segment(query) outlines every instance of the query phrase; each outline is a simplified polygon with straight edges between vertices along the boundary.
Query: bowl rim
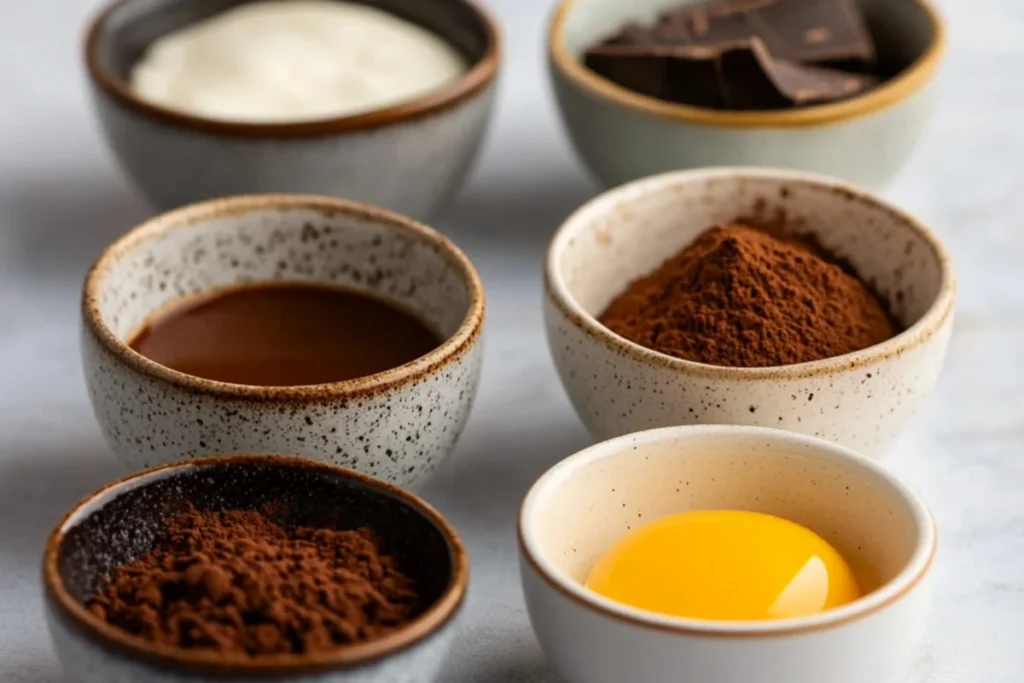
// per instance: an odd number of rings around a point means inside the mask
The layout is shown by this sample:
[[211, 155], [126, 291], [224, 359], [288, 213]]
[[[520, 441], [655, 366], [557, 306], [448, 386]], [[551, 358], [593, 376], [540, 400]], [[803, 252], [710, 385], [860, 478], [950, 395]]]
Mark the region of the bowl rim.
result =
[[[683, 425], [636, 432], [596, 443], [561, 460], [538, 478], [524, 497], [517, 523], [517, 539], [521, 559], [550, 587], [579, 606], [602, 617], [656, 631], [715, 638], [766, 638], [813, 632], [836, 628], [868, 616], [902, 599], [926, 577], [933, 565], [937, 549], [937, 532], [934, 518], [922, 497], [883, 465], [846, 447], [818, 438], [773, 428], [735, 425]], [[728, 436], [795, 445], [817, 453], [818, 458], [842, 460], [876, 477], [903, 501], [915, 522], [918, 534], [916, 547], [905, 567], [893, 578], [874, 591], [848, 604], [809, 616], [765, 621], [721, 621], [668, 616], [621, 604], [590, 591], [558, 569], [544, 557], [537, 545], [533, 533], [542, 497], [554, 495], [558, 487], [587, 465], [631, 450], [640, 444], [685, 438], [709, 436]]]
[[784, 110], [730, 111], [673, 103], [637, 93], [591, 71], [570, 53], [564, 39], [564, 25], [571, 12], [581, 0], [561, 0], [556, 6], [550, 20], [547, 40], [550, 64], [573, 85], [597, 99], [609, 101], [636, 112], [681, 122], [731, 128], [781, 128], [804, 127], [835, 123], [865, 116], [898, 103], [922, 89], [935, 75], [947, 47], [947, 27], [941, 13], [931, 0], [909, 0], [923, 10], [931, 25], [931, 39], [929, 45], [919, 57], [900, 73], [867, 92], [838, 102]]
[[[709, 379], [750, 380], [805, 378], [836, 373], [873, 365], [903, 354], [928, 340], [942, 329], [952, 314], [955, 302], [956, 284], [951, 258], [937, 235], [920, 220], [893, 204], [864, 189], [834, 178], [809, 172], [753, 167], [720, 167], [677, 171], [646, 177], [609, 190], [589, 200], [569, 215], [556, 231], [547, 250], [544, 277], [545, 296], [564, 317], [594, 340], [637, 361]], [[679, 358], [650, 349], [617, 334], [606, 327], [580, 305], [569, 290], [558, 263], [560, 257], [580, 227], [613, 210], [627, 198], [660, 193], [668, 188], [690, 183], [717, 179], [747, 179], [813, 186], [849, 200], [862, 202], [884, 211], [915, 233], [928, 245], [939, 267], [941, 278], [935, 299], [919, 319], [890, 339], [858, 351], [818, 360], [786, 365], [757, 367], [718, 366]]]
[[[485, 30], [486, 48], [484, 54], [457, 80], [435, 91], [382, 108], [354, 114], [283, 123], [260, 123], [211, 118], [153, 103], [137, 95], [123, 80], [104, 68], [97, 56], [102, 29], [111, 16], [122, 7], [139, 0], [112, 0], [95, 13], [86, 30], [83, 45], [83, 57], [88, 77], [95, 85], [119, 104], [161, 123], [193, 129], [205, 133], [250, 138], [301, 138], [370, 130], [389, 125], [412, 121], [441, 113], [482, 92], [495, 81], [503, 49], [499, 22], [489, 9], [476, 0], [449, 0], [465, 7], [475, 14]], [[256, 0], [245, 0], [245, 5]]]
[[[314, 195], [284, 194], [262, 194], [213, 199], [181, 207], [145, 220], [107, 246], [88, 271], [83, 285], [81, 303], [83, 326], [104, 350], [129, 369], [143, 376], [192, 392], [228, 399], [273, 402], [327, 402], [338, 399], [380, 394], [398, 386], [416, 382], [440, 371], [473, 348], [481, 337], [485, 316], [485, 292], [478, 273], [470, 260], [453, 242], [430, 227], [406, 216], [384, 209], [352, 201]], [[203, 222], [268, 210], [308, 210], [330, 215], [342, 214], [373, 222], [405, 234], [433, 248], [460, 276], [467, 290], [468, 300], [466, 314], [456, 331], [428, 353], [404, 364], [372, 375], [331, 383], [289, 386], [264, 386], [229, 383], [186, 374], [158, 363], [135, 351], [104, 322], [99, 305], [107, 276], [114, 265], [141, 245], [179, 229], [187, 229]]]
[[[294, 456], [234, 454], [200, 458], [172, 463], [134, 473], [107, 484], [79, 500], [58, 522], [49, 535], [44, 551], [42, 572], [46, 598], [76, 631], [107, 650], [176, 670], [234, 676], [298, 674], [361, 666], [404, 650], [422, 641], [443, 627], [455, 617], [466, 596], [469, 572], [468, 553], [454, 528], [435, 508], [414, 493], [351, 469]], [[448, 585], [432, 606], [406, 626], [381, 638], [321, 653], [298, 655], [269, 655], [258, 658], [228, 658], [212, 653], [155, 644], [121, 630], [95, 617], [69, 594], [58, 567], [59, 552], [66, 533], [77, 524], [85, 509], [94, 505], [99, 508], [126, 492], [187, 470], [221, 465], [244, 466], [251, 463], [285, 468], [318, 470], [361, 483], [375, 494], [394, 498], [427, 520], [441, 533], [448, 547], [451, 569]]]

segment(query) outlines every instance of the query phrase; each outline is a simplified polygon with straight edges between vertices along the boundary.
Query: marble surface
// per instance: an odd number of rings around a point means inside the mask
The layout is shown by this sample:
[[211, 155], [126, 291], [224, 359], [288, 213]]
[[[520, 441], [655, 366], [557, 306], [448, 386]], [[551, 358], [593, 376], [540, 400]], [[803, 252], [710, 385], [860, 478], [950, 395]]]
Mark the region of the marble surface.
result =
[[[957, 331], [939, 390], [888, 462], [926, 495], [942, 528], [936, 597], [927, 637], [908, 683], [1008, 683], [1024, 679], [1024, 398], [1016, 385], [1024, 370], [1024, 267], [1024, 192], [1020, 190], [1024, 135], [1019, 116], [1024, 106], [1024, 5], [1014, 0], [944, 0], [954, 42], [944, 74], [944, 104], [927, 139], [888, 195], [934, 224], [955, 255], [961, 284]], [[147, 215], [147, 209], [118, 173], [99, 136], [86, 99], [79, 56], [79, 33], [95, 0], [3, 0], [0, 4], [0, 399], [0, 682], [54, 683], [62, 680], [43, 624], [37, 573], [44, 536], [63, 511], [82, 495], [120, 473], [92, 418], [82, 382], [77, 340], [78, 290], [85, 268], [107, 241]], [[508, 52], [498, 117], [484, 158], [462, 200], [437, 223], [462, 245], [479, 266], [489, 293], [487, 356], [479, 401], [457, 453], [425, 493], [463, 532], [474, 560], [468, 624], [443, 679], [447, 683], [555, 683], [529, 628], [518, 584], [513, 521], [521, 497], [532, 481], [552, 463], [590, 442], [561, 390], [545, 345], [539, 312], [541, 260], [547, 237], [569, 211], [594, 193], [557, 124], [542, 67], [542, 26], [550, 9], [547, 0], [493, 0], [506, 26]]]

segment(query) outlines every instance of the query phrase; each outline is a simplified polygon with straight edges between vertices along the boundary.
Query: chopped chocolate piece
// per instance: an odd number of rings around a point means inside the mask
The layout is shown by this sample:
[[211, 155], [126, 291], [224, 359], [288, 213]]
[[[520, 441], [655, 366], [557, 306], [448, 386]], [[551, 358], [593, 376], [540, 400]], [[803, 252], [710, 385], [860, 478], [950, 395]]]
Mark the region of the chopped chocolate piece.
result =
[[635, 92], [668, 101], [710, 108], [721, 108], [726, 105], [722, 97], [717, 57], [720, 50], [696, 47], [680, 48], [676, 47], [606, 45], [593, 48], [586, 53], [585, 63], [590, 69], [610, 80]]
[[859, 61], [872, 64], [876, 58], [873, 40], [855, 0], [779, 0], [763, 9], [748, 14], [757, 35], [763, 38], [773, 58], [808, 64], [820, 64], [842, 61]]
[[856, 0], [713, 0], [681, 6], [663, 13], [654, 26], [629, 24], [613, 37], [588, 50], [584, 63], [597, 73], [636, 92], [669, 101], [704, 107], [743, 110], [768, 110], [836, 101], [861, 93], [877, 84], [882, 70], [876, 60], [874, 43]]
[[861, 92], [878, 82], [874, 77], [800, 65], [772, 58], [761, 40], [755, 39], [714, 47], [688, 46], [684, 47], [621, 45], [604, 45], [591, 49], [586, 56], [586, 65], [597, 73], [635, 92], [668, 101], [710, 108], [740, 110], [759, 110], [776, 109], [838, 100]]
[[[687, 46], [718, 46], [757, 37], [763, 39], [772, 57], [805, 64], [823, 64], [835, 62], [873, 62], [875, 58], [874, 43], [855, 0], [718, 0], [711, 2], [682, 6], [664, 13], [655, 26], [643, 33], [634, 33], [628, 44], [652, 42], [662, 45]], [[617, 36], [613, 41], [621, 45], [622, 40]]]
[[721, 86], [723, 90], [723, 98], [728, 108], [739, 110], [763, 110], [822, 103], [844, 99], [873, 87], [879, 81], [875, 77], [849, 73], [826, 68], [801, 65], [772, 57], [760, 40], [756, 39], [745, 44], [738, 44], [723, 50], [720, 57]]
[[691, 6], [684, 6], [663, 14], [652, 30], [655, 40], [661, 43], [682, 46], [717, 46], [747, 40], [757, 35], [748, 13], [772, 4], [778, 0], [747, 0], [747, 2], [729, 2], [707, 3]]
[[656, 42], [653, 37], [652, 29], [640, 25], [636, 23], [629, 23], [615, 35], [603, 44], [610, 45], [638, 45], [651, 44]]

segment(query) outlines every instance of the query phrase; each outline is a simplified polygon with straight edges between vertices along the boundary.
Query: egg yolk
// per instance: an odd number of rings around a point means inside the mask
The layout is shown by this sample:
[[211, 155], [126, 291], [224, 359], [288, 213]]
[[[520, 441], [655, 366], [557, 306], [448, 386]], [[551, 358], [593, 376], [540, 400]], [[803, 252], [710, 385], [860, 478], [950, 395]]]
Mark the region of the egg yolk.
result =
[[810, 530], [782, 518], [756, 512], [707, 510], [683, 513], [660, 519], [632, 532], [613, 547], [594, 567], [586, 583], [588, 588], [612, 600], [642, 609], [682, 617], [718, 620], [762, 620], [798, 617], [816, 613], [851, 602], [862, 595], [856, 579], [846, 561], [830, 544]]

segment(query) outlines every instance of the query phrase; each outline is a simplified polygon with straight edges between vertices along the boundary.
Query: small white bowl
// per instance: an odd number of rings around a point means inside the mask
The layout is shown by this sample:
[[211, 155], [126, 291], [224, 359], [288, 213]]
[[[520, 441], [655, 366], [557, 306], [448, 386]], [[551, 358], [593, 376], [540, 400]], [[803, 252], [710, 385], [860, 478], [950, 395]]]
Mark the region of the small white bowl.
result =
[[[651, 430], [600, 443], [567, 458], [543, 475], [527, 494], [519, 518], [519, 543], [523, 589], [533, 629], [552, 666], [569, 683], [663, 683], [683, 680], [696, 683], [896, 683], [906, 673], [925, 624], [929, 601], [929, 575], [936, 549], [935, 525], [922, 499], [880, 465], [863, 456], [828, 442], [772, 429], [726, 426], [701, 426]], [[617, 603], [587, 590], [582, 583], [597, 560], [620, 538], [641, 523], [693, 509], [733, 509], [757, 511], [783, 517], [816, 531], [842, 554], [872, 593], [839, 608], [803, 618], [771, 621], [710, 621], [665, 616]]]
[[[904, 428], [938, 378], [952, 327], [955, 286], [950, 258], [936, 236], [920, 222], [887, 202], [837, 180], [790, 171], [725, 168], [673, 173], [642, 180], [605, 193], [572, 214], [554, 236], [547, 256], [545, 317], [549, 344], [562, 381], [582, 421], [598, 439], [659, 427], [686, 424], [743, 424], [782, 428], [828, 439], [870, 455], [880, 455]], [[652, 270], [710, 226], [756, 215], [771, 219], [785, 218], [786, 225], [814, 235], [824, 248], [849, 261], [889, 304], [890, 310], [906, 330], [888, 341], [854, 353], [803, 364], [754, 368], [721, 367], [683, 360], [645, 348], [610, 331], [596, 319], [611, 300], [636, 278]]]
[[862, 95], [836, 103], [776, 111], [721, 111], [667, 102], [636, 93], [590, 71], [581, 61], [587, 49], [609, 36], [629, 21], [652, 22], [661, 11], [696, 0], [562, 0], [552, 19], [549, 34], [549, 70], [562, 118], [579, 155], [598, 179], [611, 186], [653, 174], [682, 169], [721, 165], [777, 166], [830, 174], [874, 188], [885, 186], [910, 156], [936, 104], [935, 76], [945, 51], [945, 24], [930, 0], [861, 0], [867, 20], [873, 28], [882, 56], [904, 67], [900, 74]]
[[[298, 195], [256, 195], [209, 201], [179, 209], [148, 220], [111, 244], [88, 273], [83, 290], [82, 356], [87, 388], [100, 427], [119, 459], [134, 470], [206, 455], [241, 453], [277, 453], [301, 456], [348, 467], [404, 487], [422, 483], [451, 452], [469, 416], [481, 371], [484, 290], [474, 267], [454, 244], [428, 227], [389, 211], [329, 198]], [[220, 382], [185, 374], [154, 362], [128, 346], [133, 336], [155, 313], [181, 298], [243, 284], [276, 281], [318, 283], [370, 294], [416, 315], [443, 339], [436, 349], [403, 365], [370, 376], [318, 385], [267, 387]]]

